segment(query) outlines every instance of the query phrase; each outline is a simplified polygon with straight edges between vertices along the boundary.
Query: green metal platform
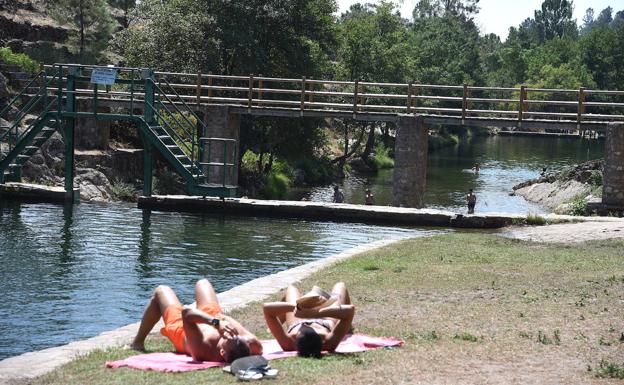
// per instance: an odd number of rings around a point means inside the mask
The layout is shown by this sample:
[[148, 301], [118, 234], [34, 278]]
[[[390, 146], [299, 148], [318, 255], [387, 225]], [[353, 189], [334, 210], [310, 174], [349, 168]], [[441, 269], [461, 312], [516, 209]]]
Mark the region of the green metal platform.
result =
[[[158, 152], [184, 180], [187, 194], [197, 196], [236, 197], [238, 189], [236, 185], [228, 184], [228, 176], [236, 171], [238, 146], [235, 140], [203, 137], [207, 129], [202, 120], [169, 83], [163, 78], [156, 80], [151, 69], [55, 64], [35, 76], [29, 84], [0, 111], [0, 118], [10, 122], [9, 126], [0, 126], [0, 183], [21, 181], [21, 170], [26, 163], [56, 131], [63, 136], [65, 144], [65, 180], [64, 187], [67, 200], [73, 200], [75, 118], [99, 120], [126, 121], [135, 122], [144, 146], [144, 177], [143, 196], [151, 196], [154, 150]], [[99, 106], [114, 99], [120, 107], [115, 108], [109, 113], [98, 112]], [[88, 102], [89, 108], [78, 111], [78, 99]], [[214, 162], [215, 147], [220, 147], [218, 155], [222, 158]], [[37, 89], [35, 93], [27, 91]]]

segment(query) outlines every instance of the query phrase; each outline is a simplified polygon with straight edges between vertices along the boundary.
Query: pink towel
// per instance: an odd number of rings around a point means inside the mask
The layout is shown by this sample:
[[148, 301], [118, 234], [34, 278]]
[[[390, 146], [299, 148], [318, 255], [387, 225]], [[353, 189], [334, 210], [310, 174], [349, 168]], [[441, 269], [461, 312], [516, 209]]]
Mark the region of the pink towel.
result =
[[[195, 361], [189, 356], [183, 354], [167, 353], [152, 353], [133, 356], [123, 360], [106, 362], [106, 366], [110, 368], [128, 367], [137, 369], [158, 371], [165, 372], [183, 372], [225, 366], [224, 362], [211, 362], [207, 361], [203, 362]], [[403, 346], [404, 342], [393, 338], [376, 337], [359, 334], [347, 335], [341, 342], [336, 350], [337, 353], [354, 353], [374, 349], [388, 347], [398, 347]], [[262, 340], [263, 356], [268, 360], [282, 358], [293, 357], [298, 354], [292, 351], [284, 352], [279, 345], [276, 340]]]

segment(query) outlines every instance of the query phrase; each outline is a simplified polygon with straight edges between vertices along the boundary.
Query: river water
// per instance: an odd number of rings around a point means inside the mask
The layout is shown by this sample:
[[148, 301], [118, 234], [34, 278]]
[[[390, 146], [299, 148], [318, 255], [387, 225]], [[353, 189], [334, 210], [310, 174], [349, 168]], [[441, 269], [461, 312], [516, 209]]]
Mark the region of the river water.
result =
[[[0, 359], [25, 352], [63, 344], [98, 334], [139, 320], [145, 303], [154, 287], [160, 284], [172, 285], [184, 303], [193, 302], [193, 283], [200, 278], [209, 278], [219, 292], [249, 280], [334, 254], [375, 240], [434, 234], [437, 230], [389, 227], [342, 223], [329, 223], [251, 218], [225, 218], [186, 213], [149, 212], [136, 209], [134, 205], [114, 204], [107, 205], [81, 204], [67, 207], [48, 204], [31, 204], [0, 201], [0, 296], [3, 300], [3, 313], [0, 319]], [[507, 196], [512, 185], [537, 176], [542, 167], [555, 169], [602, 156], [603, 142], [571, 139], [517, 137], [477, 137], [466, 143], [434, 152], [429, 156], [426, 202], [428, 207], [464, 212], [464, 197], [467, 189], [473, 187], [478, 197], [477, 211], [540, 212], [544, 210], [517, 197]], [[371, 187], [379, 204], [390, 204], [392, 171], [388, 170], [371, 177], [351, 177], [343, 185], [347, 202], [362, 203], [365, 186]], [[321, 201], [331, 201], [332, 186], [295, 192], [293, 197]], [[481, 163], [481, 172], [477, 175], [470, 169], [475, 162]]]
[[[440, 149], [430, 153], [428, 159], [425, 204], [427, 208], [442, 209], [462, 213], [466, 212], [466, 196], [468, 189], [473, 188], [477, 197], [476, 213], [490, 212], [527, 213], [543, 214], [548, 210], [515, 196], [509, 196], [513, 186], [538, 176], [544, 166], [550, 171], [558, 170], [571, 165], [603, 157], [604, 142], [600, 140], [583, 140], [574, 138], [489, 136], [491, 137], [474, 137], [455, 146]], [[339, 184], [344, 193], [346, 203], [363, 204], [366, 187], [371, 189], [378, 205], [389, 205], [392, 201], [392, 170], [383, 170], [375, 175], [367, 176], [351, 176]], [[298, 200], [305, 199], [313, 201], [331, 201], [333, 194], [332, 186], [294, 190], [290, 198]], [[475, 163], [480, 163], [481, 168], [478, 174], [471, 170]]]
[[185, 304], [193, 301], [194, 281], [207, 277], [219, 292], [250, 280], [335, 254], [356, 246], [378, 240], [426, 235], [440, 231], [340, 223], [329, 223], [251, 218], [224, 218], [184, 213], [150, 212], [136, 209], [134, 205], [114, 204], [107, 205], [85, 204], [66, 207], [48, 204], [30, 204], [0, 201], [0, 296], [3, 300], [3, 310], [0, 319], [0, 359], [25, 352], [64, 344], [74, 340], [86, 338], [139, 320], [146, 302], [155, 286], [165, 284], [172, 286]]

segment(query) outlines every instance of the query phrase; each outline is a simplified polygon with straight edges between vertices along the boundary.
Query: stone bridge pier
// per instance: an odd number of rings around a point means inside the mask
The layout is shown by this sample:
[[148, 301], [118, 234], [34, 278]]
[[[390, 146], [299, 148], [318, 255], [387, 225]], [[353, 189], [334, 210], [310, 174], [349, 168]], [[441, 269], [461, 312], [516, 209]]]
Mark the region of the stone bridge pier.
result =
[[605, 208], [624, 209], [624, 122], [618, 122], [616, 123], [608, 123], [606, 131], [606, 137], [604, 153], [603, 184], [603, 191], [602, 202]]
[[395, 145], [395, 164], [393, 178], [393, 204], [397, 206], [415, 208], [420, 208], [424, 207], [424, 199], [426, 180], [428, 149], [428, 130], [424, 123], [424, 118], [420, 116], [401, 115], [397, 122]]
[[203, 141], [200, 145], [202, 149], [200, 162], [204, 163], [202, 167], [205, 176], [207, 174], [207, 183], [223, 184], [225, 171], [225, 185], [238, 185], [238, 168], [234, 166], [223, 168], [224, 159], [227, 163], [236, 165], [239, 154], [240, 136], [240, 115], [231, 112], [230, 107], [226, 106], [212, 106], [208, 105], [201, 108], [200, 112], [203, 116], [203, 121], [206, 126], [205, 132], [201, 133], [202, 138], [232, 139], [236, 142], [230, 142], [218, 140]]

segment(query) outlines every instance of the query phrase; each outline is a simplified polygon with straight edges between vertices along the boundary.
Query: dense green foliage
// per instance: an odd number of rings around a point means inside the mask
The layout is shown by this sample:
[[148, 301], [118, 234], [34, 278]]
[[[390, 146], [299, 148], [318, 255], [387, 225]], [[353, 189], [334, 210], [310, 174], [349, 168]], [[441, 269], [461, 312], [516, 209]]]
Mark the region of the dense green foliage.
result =
[[0, 47], [0, 61], [6, 64], [11, 65], [16, 65], [22, 68], [22, 70], [29, 72], [37, 72], [39, 69], [39, 63], [33, 60], [25, 54], [15, 53], [8, 47]]
[[[505, 41], [495, 34], [482, 35], [473, 19], [479, 11], [479, 0], [419, 0], [409, 20], [398, 13], [398, 1], [381, 0], [375, 4], [363, 3], [353, 4], [344, 14], [336, 15], [337, 0], [234, 0], [230, 1], [212, 0], [56, 0], [51, 14], [72, 26], [71, 41], [95, 61], [112, 30], [110, 13], [116, 14], [118, 26], [109, 46], [126, 66], [147, 67], [166, 71], [236, 75], [256, 74], [292, 78], [308, 77], [381, 82], [517, 87], [523, 84], [533, 87], [577, 89], [581, 87], [624, 90], [624, 10], [616, 11], [609, 7], [599, 12], [588, 8], [580, 26], [573, 17], [574, 0], [544, 0], [532, 17], [511, 28]], [[244, 118], [241, 124], [241, 157], [248, 149], [257, 154], [262, 165], [257, 171], [259, 179], [267, 179], [278, 159], [306, 172], [306, 184], [331, 179], [332, 169], [348, 167], [348, 159], [359, 156], [372, 169], [378, 160], [375, 150], [379, 137], [387, 147], [393, 126], [388, 124], [366, 125], [348, 120], [336, 131], [344, 144], [339, 149], [328, 144], [324, 131], [325, 121], [306, 119]], [[544, 93], [531, 93], [531, 98], [557, 99], [566, 97]], [[440, 107], [451, 106], [448, 101], [420, 101]], [[454, 142], [441, 137], [434, 140], [434, 147]], [[588, 107], [590, 113], [603, 113], [606, 107]], [[302, 159], [322, 165], [319, 173]], [[576, 107], [563, 106], [561, 111], [574, 112]], [[600, 95], [592, 95], [593, 102], [602, 100]], [[379, 91], [367, 86], [367, 92]]]
[[107, 46], [114, 27], [113, 20], [108, 8], [106, 0], [57, 0], [52, 3], [50, 10], [51, 16], [60, 23], [68, 25], [69, 29], [69, 45], [78, 52], [79, 57], [82, 62], [95, 62], [99, 60], [103, 57], [103, 52]]

